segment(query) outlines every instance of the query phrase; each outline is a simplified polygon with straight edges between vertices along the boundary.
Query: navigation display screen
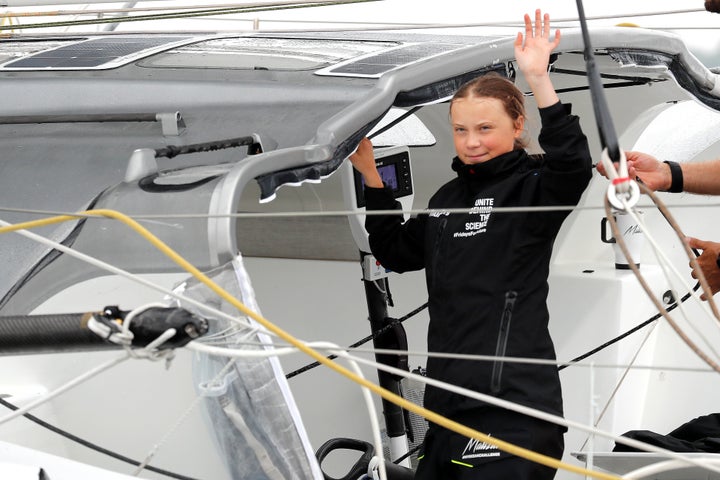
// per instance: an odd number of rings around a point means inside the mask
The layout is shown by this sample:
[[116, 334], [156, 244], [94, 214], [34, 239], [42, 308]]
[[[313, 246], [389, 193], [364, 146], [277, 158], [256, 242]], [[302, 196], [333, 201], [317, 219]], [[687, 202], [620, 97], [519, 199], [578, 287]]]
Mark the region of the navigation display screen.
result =
[[[384, 184], [392, 190], [394, 198], [399, 198], [412, 194], [412, 184], [410, 172], [409, 152], [405, 151], [400, 152], [376, 158], [376, 162], [377, 170]], [[364, 191], [366, 186], [363, 178], [357, 170], [353, 170], [355, 189], [355, 194], [358, 207], [365, 207]]]
[[393, 190], [398, 190], [398, 184], [397, 171], [395, 165], [387, 165], [378, 167], [378, 172], [383, 182]]

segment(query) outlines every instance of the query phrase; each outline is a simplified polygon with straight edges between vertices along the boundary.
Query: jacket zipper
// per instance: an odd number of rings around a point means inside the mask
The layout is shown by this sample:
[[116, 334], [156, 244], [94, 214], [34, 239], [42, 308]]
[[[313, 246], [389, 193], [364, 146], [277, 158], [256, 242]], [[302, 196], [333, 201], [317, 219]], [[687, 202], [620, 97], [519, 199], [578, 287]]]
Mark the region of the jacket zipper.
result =
[[[497, 357], [501, 357], [505, 356], [506, 352], [512, 314], [517, 295], [517, 291], [509, 291], [505, 293], [505, 302], [500, 323], [495, 355]], [[502, 373], [504, 362], [497, 360], [493, 363], [491, 381], [491, 393], [497, 393], [500, 391], [501, 385]]]
[[434, 279], [437, 278], [437, 269], [439, 264], [440, 250], [442, 240], [443, 236], [447, 223], [447, 218], [442, 218], [439, 225], [434, 244], [433, 249], [434, 254], [431, 272], [432, 276], [432, 282], [434, 285]]

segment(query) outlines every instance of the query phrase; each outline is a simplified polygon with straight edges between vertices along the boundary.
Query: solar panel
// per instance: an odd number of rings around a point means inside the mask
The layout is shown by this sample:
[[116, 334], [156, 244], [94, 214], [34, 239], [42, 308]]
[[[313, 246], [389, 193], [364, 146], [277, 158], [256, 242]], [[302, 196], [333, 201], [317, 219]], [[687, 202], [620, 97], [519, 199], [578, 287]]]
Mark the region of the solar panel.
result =
[[378, 54], [374, 54], [354, 59], [317, 72], [322, 75], [377, 77], [382, 74], [412, 63], [458, 49], [466, 47], [468, 44], [452, 43], [428, 43], [426, 44], [410, 44], [384, 51]]
[[150, 53], [165, 45], [171, 44], [191, 37], [173, 37], [134, 37], [96, 38], [83, 41], [41, 52], [10, 62], [2, 66], [3, 69], [72, 69], [109, 68], [121, 65], [125, 61], [129, 61], [142, 53]]

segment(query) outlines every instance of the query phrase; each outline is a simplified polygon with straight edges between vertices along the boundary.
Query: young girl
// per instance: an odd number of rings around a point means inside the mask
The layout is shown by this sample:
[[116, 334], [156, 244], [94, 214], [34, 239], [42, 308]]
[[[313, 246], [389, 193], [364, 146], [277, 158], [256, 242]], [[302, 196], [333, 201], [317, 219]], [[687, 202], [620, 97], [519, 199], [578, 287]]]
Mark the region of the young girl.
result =
[[[503, 214], [492, 212], [497, 207], [558, 206], [576, 205], [591, 177], [591, 157], [577, 117], [569, 115], [569, 107], [560, 103], [548, 74], [549, 55], [560, 42], [559, 30], [551, 42], [549, 16], [536, 11], [534, 29], [529, 16], [525, 14], [525, 35], [519, 33], [514, 46], [517, 64], [531, 88], [539, 108], [542, 126], [538, 141], [546, 153], [537, 159], [526, 154], [522, 137], [525, 118], [523, 95], [511, 82], [497, 75], [482, 76], [461, 87], [450, 102], [450, 113], [456, 154], [451, 166], [458, 176], [440, 188], [429, 202], [430, 213], [402, 222], [401, 215], [368, 216], [366, 222], [372, 252], [384, 266], [400, 273], [425, 268], [429, 299], [428, 351], [506, 357], [526, 357], [555, 360], [555, 351], [548, 332], [547, 279], [554, 240], [568, 210]], [[501, 362], [486, 362], [430, 357], [426, 369], [429, 377], [562, 416], [561, 388], [556, 366]], [[431, 423], [415, 479], [453, 479], [552, 479], [554, 470], [509, 454]], [[556, 458], [562, 457], [564, 428], [429, 386], [425, 395], [425, 407], [495, 437]], [[365, 180], [367, 209], [384, 210], [400, 207], [376, 171], [371, 142], [365, 138], [350, 159]], [[466, 209], [464, 214], [450, 214], [446, 209]]]

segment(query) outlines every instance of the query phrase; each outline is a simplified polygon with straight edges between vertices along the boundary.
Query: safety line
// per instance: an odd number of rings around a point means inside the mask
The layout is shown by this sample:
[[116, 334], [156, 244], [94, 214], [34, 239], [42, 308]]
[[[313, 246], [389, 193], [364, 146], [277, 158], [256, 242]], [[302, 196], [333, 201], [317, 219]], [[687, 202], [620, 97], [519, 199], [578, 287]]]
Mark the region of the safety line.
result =
[[313, 4], [287, 5], [273, 7], [244, 7], [213, 9], [194, 10], [190, 12], [147, 15], [126, 16], [85, 20], [75, 20], [22, 24], [14, 26], [4, 26], [0, 25], [0, 31], [14, 29], [30, 29], [107, 24], [116, 24], [143, 21], [151, 21], [194, 17], [235, 14], [236, 13], [252, 13], [262, 11], [271, 11], [328, 6], [339, 4], [354, 3], [376, 2], [381, 0], [336, 0], [327, 2], [319, 1]]
[[[322, 29], [263, 29], [262, 31], [267, 33], [278, 32], [292, 32], [296, 33], [303, 32], [334, 31], [339, 32], [390, 30], [419, 30], [472, 28], [489, 27], [501, 27], [516, 28], [523, 25], [514, 20], [473, 23], [414, 23], [398, 22], [392, 23], [370, 22], [347, 22], [341, 21], [327, 22], [267, 19], [260, 19], [260, 21], [270, 21], [278, 23], [309, 23], [356, 24], [370, 25], [374, 26], [354, 29], [350, 28]], [[683, 9], [654, 12], [630, 12], [626, 14], [588, 16], [588, 21], [622, 19], [630, 17], [648, 17], [705, 12], [704, 8], [696, 9]], [[56, 26], [90, 25], [106, 23], [122, 23], [124, 17], [119, 17], [114, 19], [85, 21], [77, 20], [84, 23], [51, 22], [36, 24], [32, 28], [44, 28]], [[552, 20], [557, 23], [574, 23], [580, 21], [576, 16]], [[164, 18], [195, 18], [208, 15], [189, 14], [180, 17], [170, 16]], [[356, 3], [381, 0], [357, 0], [337, 3], [341, 5], [345, 3]], [[333, 3], [322, 3], [311, 7], [333, 6]], [[559, 24], [558, 28], [576, 28], [576, 25], [563, 26]], [[242, 21], [247, 19], [221, 19], [225, 21]], [[15, 28], [26, 28], [25, 25], [16, 25]], [[248, 13], [263, 10], [247, 10]], [[156, 20], [155, 17], [141, 20]], [[223, 15], [226, 13], [216, 13], [215, 15]], [[661, 29], [657, 27], [649, 27], [653, 29]], [[277, 8], [279, 10], [288, 8]], [[164, 10], [171, 10], [169, 7]], [[711, 29], [716, 27], [706, 27]]]
[[[347, 349], [353, 349], [365, 344], [377, 338], [413, 317], [428, 307], [428, 303], [426, 303], [398, 319], [394, 319], [386, 325], [372, 334], [365, 337], [350, 345]], [[322, 366], [319, 362], [314, 362], [299, 368], [294, 371], [287, 374], [285, 378], [289, 379], [306, 372], [316, 367]], [[335, 357], [331, 355], [327, 358], [333, 360]]]
[[[152, 214], [132, 213], [126, 214], [137, 220], [203, 219], [222, 218], [249, 219], [282, 218], [332, 217], [387, 215], [391, 214], [424, 215], [430, 215], [434, 213], [467, 214], [471, 209], [458, 208], [442, 209], [414, 209], [360, 211], [356, 210], [291, 211], [273, 212], [247, 212], [212, 214], [195, 213], [181, 214]], [[585, 211], [604, 210], [604, 205], [564, 206], [560, 205], [556, 206], [549, 205], [547, 206], [506, 207], [493, 207], [493, 214], [520, 213], [535, 213], [559, 211]], [[13, 207], [0, 207], [0, 212], [47, 216], [71, 216], [75, 218], [86, 218], [90, 216], [79, 212], [74, 212], [19, 208]], [[720, 199], [716, 202], [674, 204], [670, 203], [665, 204], [669, 208], [677, 209], [686, 208], [714, 208], [720, 206]], [[651, 204], [638, 204], [638, 208], [655, 206]]]
[[[446, 358], [474, 361], [517, 363], [531, 365], [551, 365], [556, 366], [566, 364], [568, 362], [522, 357], [512, 357], [465, 354], [454, 354], [443, 352], [436, 352], [374, 348], [352, 348], [342, 347], [343, 350], [355, 353], [393, 355], [402, 355], [432, 358]], [[268, 353], [256, 350], [247, 351], [234, 349], [230, 351], [224, 347], [205, 343], [198, 339], [188, 344], [186, 348], [193, 349], [222, 356], [250, 357], [275, 356], [287, 355], [300, 352], [290, 344], [282, 343], [273, 344], [273, 353]], [[669, 365], [632, 365], [633, 370], [656, 371], [669, 371], [689, 373], [716, 373], [712, 368], [688, 367], [681, 367]], [[584, 363], [579, 362], [571, 365], [573, 367], [600, 369], [627, 369], [629, 364], [600, 364], [593, 362]], [[254, 342], [236, 342], [237, 347], [258, 347], [267, 345]], [[314, 349], [322, 351], [327, 350], [319, 347], [316, 342], [306, 342]], [[334, 350], [341, 349], [338, 345]], [[337, 358], [331, 355], [327, 355], [329, 357]]]
[[[370, 349], [360, 350], [356, 348], [378, 337], [416, 315], [426, 308], [428, 304], [426, 303], [398, 319], [395, 319], [373, 334], [367, 336], [348, 346], [347, 350], [362, 351], [373, 353], [404, 355], [412, 355], [410, 351], [405, 351], [382, 349]], [[599, 346], [566, 362], [544, 362], [542, 363], [558, 365], [558, 370], [560, 371], [570, 366], [575, 366], [585, 359], [617, 343], [662, 317], [662, 313], [657, 313], [650, 318]], [[322, 365], [318, 362], [313, 362], [297, 369], [287, 374], [285, 378], [289, 379]], [[475, 355], [463, 355], [456, 357], [465, 360], [494, 361], [499, 357], [486, 357]], [[687, 293], [679, 300], [667, 307], [668, 313], [692, 296], [692, 293]], [[515, 357], [516, 361], [527, 363], [531, 360], [535, 361], [538, 359], [524, 359]], [[699, 288], [700, 284], [696, 283], [693, 289], [694, 292]], [[207, 337], [204, 337], [200, 342], [207, 343]], [[448, 354], [443, 354], [442, 358], [450, 358]], [[502, 361], [512, 361], [507, 358], [503, 358]], [[668, 366], [659, 369], [667, 370]], [[328, 359], [335, 359], [332, 355]], [[698, 251], [693, 253], [699, 255]]]
[[[0, 11], [0, 19], [6, 17], [20, 18], [25, 17], [58, 16], [74, 16], [105, 15], [115, 13], [150, 12], [155, 11], [177, 11], [205, 9], [255, 8], [256, 7], [307, 4], [311, 4], [310, 7], [318, 7], [318, 3], [325, 3], [320, 0], [295, 0], [293, 1], [277, 1], [270, 3], [236, 3], [184, 5], [182, 6], [175, 5], [134, 7], [127, 8], [81, 9], [72, 10], [66, 9], [39, 11], [17, 11], [4, 13]], [[337, 4], [330, 4], [331, 7]], [[346, 3], [341, 1], [339, 4]]]

